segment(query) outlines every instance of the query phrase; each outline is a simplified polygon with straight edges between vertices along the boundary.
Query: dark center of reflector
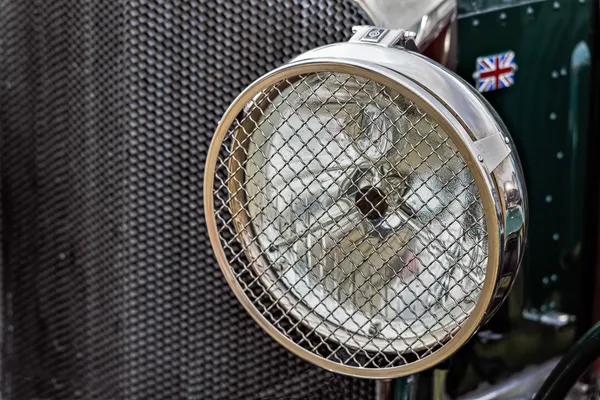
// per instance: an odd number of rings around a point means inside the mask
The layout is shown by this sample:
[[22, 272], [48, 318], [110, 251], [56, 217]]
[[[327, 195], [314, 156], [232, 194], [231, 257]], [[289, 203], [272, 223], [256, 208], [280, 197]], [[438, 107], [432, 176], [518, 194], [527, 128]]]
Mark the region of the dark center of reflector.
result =
[[374, 187], [368, 186], [360, 189], [357, 193], [355, 198], [356, 204], [361, 213], [371, 220], [382, 218], [388, 210], [388, 205], [381, 191]]

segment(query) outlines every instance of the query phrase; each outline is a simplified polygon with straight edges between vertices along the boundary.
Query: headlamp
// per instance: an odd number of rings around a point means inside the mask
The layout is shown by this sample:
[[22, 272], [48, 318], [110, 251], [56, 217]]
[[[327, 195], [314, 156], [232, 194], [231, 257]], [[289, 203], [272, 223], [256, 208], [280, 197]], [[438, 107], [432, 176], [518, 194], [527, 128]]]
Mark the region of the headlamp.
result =
[[306, 53], [255, 81], [234, 101], [221, 120], [210, 147], [205, 173], [205, 210], [210, 236], [220, 267], [239, 300], [262, 327], [289, 350], [325, 368], [350, 375], [387, 379], [417, 372], [434, 365], [456, 351], [497, 308], [510, 288], [521, 259], [525, 237], [526, 197], [520, 164], [505, 126], [484, 99], [457, 76], [427, 58], [408, 50], [407, 32], [359, 26], [350, 42], [326, 46]]

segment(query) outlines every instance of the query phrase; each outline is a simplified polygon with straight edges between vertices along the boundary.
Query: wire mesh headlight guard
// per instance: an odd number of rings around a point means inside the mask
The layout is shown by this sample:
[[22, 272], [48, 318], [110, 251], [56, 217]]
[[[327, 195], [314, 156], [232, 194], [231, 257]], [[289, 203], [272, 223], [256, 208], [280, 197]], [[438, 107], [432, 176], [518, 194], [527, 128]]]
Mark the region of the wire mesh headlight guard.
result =
[[441, 66], [415, 52], [395, 47], [405, 32], [358, 26], [351, 41], [312, 50], [258, 79], [238, 96], [224, 115], [213, 138], [206, 163], [204, 191], [205, 213], [211, 242], [222, 272], [241, 303], [266, 332], [294, 353], [326, 369], [357, 377], [390, 378], [419, 372], [452, 355], [501, 304], [513, 283], [522, 257], [525, 240], [527, 205], [521, 166], [506, 127], [487, 102], [466, 83]]

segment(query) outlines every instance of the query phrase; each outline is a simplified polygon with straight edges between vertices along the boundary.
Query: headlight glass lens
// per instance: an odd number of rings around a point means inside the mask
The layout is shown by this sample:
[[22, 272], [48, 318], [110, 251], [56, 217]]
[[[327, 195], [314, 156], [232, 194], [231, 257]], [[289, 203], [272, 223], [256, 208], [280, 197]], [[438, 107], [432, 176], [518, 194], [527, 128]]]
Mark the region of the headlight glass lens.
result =
[[250, 303], [280, 334], [314, 354], [341, 364], [362, 367], [395, 367], [425, 357], [454, 336], [474, 309], [487, 276], [488, 242], [482, 200], [469, 168], [454, 142], [434, 119], [406, 97], [371, 79], [343, 73], [326, 72], [307, 74], [279, 82], [258, 92], [227, 131], [216, 162], [213, 198], [219, 237], [233, 277]]

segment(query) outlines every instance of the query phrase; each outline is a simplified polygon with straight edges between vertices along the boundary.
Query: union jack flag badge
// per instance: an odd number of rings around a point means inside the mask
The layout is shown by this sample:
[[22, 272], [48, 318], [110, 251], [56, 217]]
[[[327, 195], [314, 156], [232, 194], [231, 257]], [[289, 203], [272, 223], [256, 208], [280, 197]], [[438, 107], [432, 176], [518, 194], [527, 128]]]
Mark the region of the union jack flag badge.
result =
[[514, 85], [515, 81], [515, 74], [517, 67], [515, 60], [515, 54], [512, 50], [503, 53], [477, 58], [476, 65], [476, 71], [473, 75], [476, 81], [476, 86], [479, 92], [487, 92], [507, 88]]

